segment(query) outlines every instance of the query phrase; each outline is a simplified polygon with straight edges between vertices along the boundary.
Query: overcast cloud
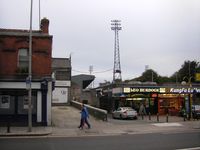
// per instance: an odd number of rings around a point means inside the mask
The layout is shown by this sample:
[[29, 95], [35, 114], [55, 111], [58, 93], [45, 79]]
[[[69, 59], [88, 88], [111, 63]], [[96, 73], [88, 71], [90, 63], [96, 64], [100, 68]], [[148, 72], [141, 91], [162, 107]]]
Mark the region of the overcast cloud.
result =
[[[112, 81], [112, 71], [101, 73], [95, 73], [113, 68], [114, 38], [114, 33], [110, 28], [110, 21], [114, 19], [121, 19], [122, 29], [119, 33], [121, 62], [122, 76], [123, 80], [134, 78], [144, 73], [145, 65], [154, 70], [159, 74], [165, 76], [169, 76], [179, 69], [185, 60], [194, 60], [199, 61], [200, 39], [200, 0], [57, 0], [41, 0], [41, 18], [45, 17], [50, 20], [50, 34], [53, 35], [53, 57], [69, 57], [70, 53], [72, 54], [72, 66], [74, 70], [89, 74], [89, 66], [93, 66], [93, 72], [96, 77], [95, 83], [106, 80]], [[30, 0], [1, 0], [0, 5], [0, 28], [10, 28], [29, 29]], [[33, 17], [33, 28], [37, 30], [39, 26], [38, 11], [38, 0], [34, 0]], [[81, 73], [73, 71], [73, 74], [79, 74]]]

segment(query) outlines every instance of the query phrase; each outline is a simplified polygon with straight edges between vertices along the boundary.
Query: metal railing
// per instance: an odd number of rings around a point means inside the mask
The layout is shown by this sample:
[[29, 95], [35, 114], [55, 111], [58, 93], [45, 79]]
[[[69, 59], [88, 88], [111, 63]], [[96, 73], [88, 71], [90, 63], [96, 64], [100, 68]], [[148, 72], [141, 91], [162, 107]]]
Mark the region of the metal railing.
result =
[[[100, 109], [86, 104], [84, 104], [86, 108], [87, 107], [89, 114], [95, 117], [96, 118], [100, 119], [104, 121], [107, 121], [107, 117], [108, 113], [107, 110]], [[82, 103], [75, 101], [71, 101], [71, 103], [70, 101], [71, 105], [79, 109], [81, 109], [81, 107]]]

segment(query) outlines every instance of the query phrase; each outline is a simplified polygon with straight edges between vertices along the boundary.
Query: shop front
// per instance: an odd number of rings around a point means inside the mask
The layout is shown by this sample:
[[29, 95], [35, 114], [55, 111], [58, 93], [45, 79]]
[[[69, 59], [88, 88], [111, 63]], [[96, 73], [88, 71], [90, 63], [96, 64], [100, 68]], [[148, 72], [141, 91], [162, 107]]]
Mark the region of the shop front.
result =
[[[27, 126], [28, 124], [28, 111], [29, 107], [28, 106], [29, 104], [27, 87], [26, 82], [0, 82], [0, 126], [5, 126], [9, 121], [12, 125]], [[32, 96], [31, 100], [32, 114], [32, 122], [34, 126], [41, 125], [45, 126], [47, 125], [51, 125], [51, 102], [52, 88], [52, 84], [51, 80], [41, 80], [43, 81], [32, 82]]]
[[195, 87], [195, 85], [191, 88], [184, 86], [169, 85], [167, 86], [160, 86], [154, 85], [156, 86], [128, 86], [112, 88], [108, 88], [111, 90], [102, 90], [103, 92], [100, 97], [100, 108], [110, 111], [116, 110], [119, 107], [124, 107], [122, 106], [130, 107], [134, 108], [139, 113], [139, 109], [142, 104], [145, 106], [146, 112], [148, 114], [155, 115], [159, 113], [159, 115], [167, 115], [165, 114], [180, 116], [184, 110], [188, 115], [191, 111], [191, 108], [193, 104], [198, 103], [196, 104], [200, 104], [200, 89], [199, 85]]
[[123, 98], [119, 103], [119, 106], [129, 106], [133, 108], [138, 111], [141, 104], [145, 106], [147, 114], [149, 113], [153, 114], [166, 115], [166, 114], [178, 116], [181, 115], [182, 111], [185, 110], [188, 114], [190, 111], [191, 107], [194, 100], [194, 93], [200, 93], [200, 88], [196, 87], [191, 88], [175, 87], [164, 87], [153, 86], [149, 87], [127, 87], [123, 88], [122, 92]]
[[158, 113], [161, 115], [169, 114], [170, 115], [176, 115], [176, 116], [180, 115], [181, 110], [184, 108], [184, 95], [180, 94], [159, 94], [158, 97]]
[[157, 114], [158, 110], [158, 94], [164, 89], [162, 89], [158, 87], [127, 87], [123, 89], [123, 92], [126, 98], [126, 102], [127, 100], [129, 105], [130, 106], [139, 112], [139, 109], [142, 104], [145, 106], [146, 112], [148, 114]]
[[199, 97], [197, 96], [200, 92], [200, 87], [170, 87], [172, 88], [167, 88], [166, 94], [160, 95], [160, 100], [164, 102], [164, 100], [167, 100], [167, 103], [163, 105], [160, 102], [160, 112], [162, 112], [162, 106], [167, 107], [168, 109], [169, 114], [174, 115], [183, 115], [181, 114], [184, 110], [189, 116], [191, 115], [191, 111], [192, 105], [196, 105], [195, 104], [200, 102]]

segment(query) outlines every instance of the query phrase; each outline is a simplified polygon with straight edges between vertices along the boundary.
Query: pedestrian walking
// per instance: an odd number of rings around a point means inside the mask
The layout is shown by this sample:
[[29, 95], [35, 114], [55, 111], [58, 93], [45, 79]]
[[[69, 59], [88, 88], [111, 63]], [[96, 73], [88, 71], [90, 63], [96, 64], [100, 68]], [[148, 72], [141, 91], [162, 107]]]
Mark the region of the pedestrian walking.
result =
[[87, 109], [84, 104], [82, 104], [81, 109], [81, 115], [80, 124], [78, 128], [83, 129], [85, 123], [86, 124], [87, 124], [89, 130], [91, 127], [91, 126], [88, 120], [89, 116], [88, 110]]
[[139, 113], [141, 116], [146, 115], [146, 110], [144, 104], [141, 104], [139, 109]]

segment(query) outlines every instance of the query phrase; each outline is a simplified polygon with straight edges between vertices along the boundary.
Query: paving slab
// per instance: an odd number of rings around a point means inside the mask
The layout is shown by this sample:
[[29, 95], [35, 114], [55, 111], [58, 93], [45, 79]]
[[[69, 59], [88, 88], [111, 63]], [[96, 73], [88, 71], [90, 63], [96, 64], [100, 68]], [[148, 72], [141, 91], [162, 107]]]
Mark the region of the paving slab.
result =
[[52, 126], [44, 127], [33, 127], [32, 132], [28, 132], [28, 127], [10, 127], [10, 133], [7, 133], [7, 127], [0, 127], [0, 136], [38, 136], [61, 137], [69, 137], [92, 136], [102, 136], [111, 135], [134, 134], [158, 133], [167, 133], [172, 132], [170, 133], [187, 132], [200, 132], [200, 121], [196, 120], [184, 121], [183, 118], [174, 116], [169, 116], [167, 123], [166, 120], [166, 116], [159, 116], [159, 123], [157, 120], [157, 116], [151, 116], [151, 120], [149, 120], [149, 116], [145, 116], [143, 119], [139, 116], [138, 120], [114, 120], [110, 117], [108, 117], [108, 121], [102, 121], [90, 116], [89, 121], [91, 125], [91, 129], [87, 129], [85, 126], [83, 130], [80, 130], [78, 127], [80, 123], [80, 110], [70, 106], [53, 106], [52, 109]]

